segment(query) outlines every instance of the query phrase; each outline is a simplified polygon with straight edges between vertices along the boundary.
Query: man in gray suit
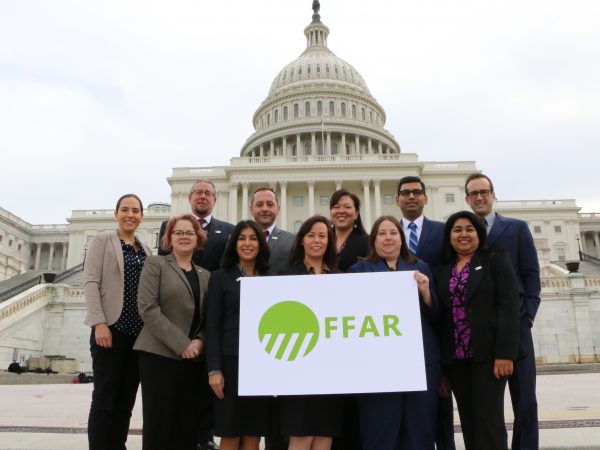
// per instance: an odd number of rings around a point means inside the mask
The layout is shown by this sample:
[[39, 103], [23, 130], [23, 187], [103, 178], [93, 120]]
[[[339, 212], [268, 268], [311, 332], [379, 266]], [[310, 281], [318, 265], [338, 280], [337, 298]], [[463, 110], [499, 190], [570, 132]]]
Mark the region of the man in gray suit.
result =
[[[266, 187], [261, 187], [254, 192], [250, 206], [250, 212], [254, 220], [259, 226], [262, 229], [270, 249], [270, 256], [269, 260], [271, 273], [276, 274], [289, 266], [289, 260], [290, 254], [295, 238], [294, 234], [277, 228], [275, 224], [280, 208], [276, 194], [273, 189]], [[265, 437], [265, 450], [288, 450], [288, 445], [287, 440], [277, 431], [280, 429], [278, 409], [278, 399], [274, 398], [272, 401], [272, 432]]]
[[289, 257], [295, 238], [294, 234], [280, 229], [275, 226], [275, 222], [280, 211], [280, 208], [275, 191], [267, 187], [261, 187], [254, 192], [250, 206], [250, 212], [254, 220], [262, 230], [269, 245], [270, 253], [270, 259], [271, 273], [276, 274], [289, 266]]

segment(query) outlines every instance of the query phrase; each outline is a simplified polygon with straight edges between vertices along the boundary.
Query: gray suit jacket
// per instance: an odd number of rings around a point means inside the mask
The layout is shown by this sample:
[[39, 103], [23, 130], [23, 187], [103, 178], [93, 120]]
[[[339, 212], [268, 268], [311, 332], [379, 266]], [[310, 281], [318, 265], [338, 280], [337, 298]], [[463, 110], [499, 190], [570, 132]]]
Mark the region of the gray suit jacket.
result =
[[288, 268], [290, 255], [295, 239], [295, 235], [287, 231], [281, 230], [275, 227], [269, 238], [268, 243], [270, 251], [270, 256], [269, 260], [270, 266], [270, 271], [272, 274], [276, 274], [280, 271]]
[[[93, 238], [87, 251], [84, 266], [84, 292], [87, 308], [87, 313], [84, 323], [91, 326], [101, 323], [105, 323], [110, 326], [116, 322], [120, 316], [123, 308], [124, 288], [124, 258], [117, 230], [100, 233]], [[150, 248], [142, 244], [147, 256], [151, 256], [152, 252]]]
[[[181, 359], [179, 355], [188, 347], [191, 342], [189, 335], [195, 309], [195, 305], [192, 290], [183, 272], [177, 264], [173, 255], [169, 254], [165, 256], [153, 256], [147, 259], [141, 274], [138, 292], [138, 309], [144, 325], [133, 348], [175, 359]], [[209, 271], [194, 265], [192, 266], [198, 272], [200, 296], [200, 320], [198, 329], [194, 330], [193, 337], [203, 339], [202, 330], [204, 322], [204, 301], [209, 279]]]

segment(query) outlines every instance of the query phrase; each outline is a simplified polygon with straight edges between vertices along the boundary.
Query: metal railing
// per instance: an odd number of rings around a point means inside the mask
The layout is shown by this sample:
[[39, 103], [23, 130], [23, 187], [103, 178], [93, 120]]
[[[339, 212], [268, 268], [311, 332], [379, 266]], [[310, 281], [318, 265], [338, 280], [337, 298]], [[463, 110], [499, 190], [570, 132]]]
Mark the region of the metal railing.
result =
[[0, 303], [9, 299], [33, 287], [42, 283], [43, 275], [40, 274], [34, 278], [30, 279], [1, 293], [0, 294]]
[[81, 263], [77, 265], [72, 267], [57, 275], [53, 283], [57, 283], [78, 272], [82, 271], [84, 263]]
[[581, 257], [583, 261], [591, 263], [597, 266], [600, 266], [600, 258], [581, 252]]

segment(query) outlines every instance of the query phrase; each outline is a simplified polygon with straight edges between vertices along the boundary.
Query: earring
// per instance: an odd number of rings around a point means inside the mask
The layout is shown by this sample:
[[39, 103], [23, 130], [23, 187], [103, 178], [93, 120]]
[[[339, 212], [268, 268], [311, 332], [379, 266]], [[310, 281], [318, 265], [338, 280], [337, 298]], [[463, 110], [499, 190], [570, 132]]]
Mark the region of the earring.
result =
[[356, 229], [358, 228], [356, 221], [355, 221], [353, 225], [353, 228]]

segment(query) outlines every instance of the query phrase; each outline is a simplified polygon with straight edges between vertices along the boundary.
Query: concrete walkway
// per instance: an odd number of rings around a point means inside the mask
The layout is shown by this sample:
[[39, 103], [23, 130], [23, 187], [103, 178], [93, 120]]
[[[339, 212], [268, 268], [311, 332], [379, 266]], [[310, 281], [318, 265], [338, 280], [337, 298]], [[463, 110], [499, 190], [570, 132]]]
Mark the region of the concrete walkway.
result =
[[[87, 450], [86, 426], [92, 385], [58, 384], [29, 384], [25, 385], [0, 385], [0, 449], [37, 450]], [[570, 374], [556, 373], [538, 375], [538, 396], [541, 427], [541, 449], [600, 449], [600, 373], [584, 373]], [[138, 401], [134, 410], [128, 446], [129, 450], [141, 450], [141, 401]], [[508, 423], [512, 418], [509, 400], [507, 396], [506, 418]], [[457, 434], [457, 448], [463, 449], [462, 436]]]

